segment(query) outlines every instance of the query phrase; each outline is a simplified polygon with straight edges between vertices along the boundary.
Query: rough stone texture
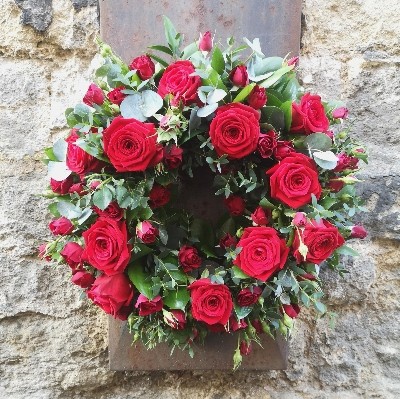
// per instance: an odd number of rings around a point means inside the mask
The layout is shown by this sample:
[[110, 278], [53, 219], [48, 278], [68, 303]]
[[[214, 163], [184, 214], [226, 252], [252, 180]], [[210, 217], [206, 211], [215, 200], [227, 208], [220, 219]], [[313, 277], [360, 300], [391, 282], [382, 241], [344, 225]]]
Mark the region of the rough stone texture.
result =
[[[37, 260], [35, 252], [41, 238], [46, 236], [46, 201], [36, 195], [46, 186], [45, 170], [40, 161], [42, 147], [64, 133], [63, 110], [80, 99], [85, 91], [95, 61], [93, 38], [98, 33], [97, 8], [92, 1], [52, 0], [52, 22], [44, 33], [39, 33], [32, 27], [20, 24], [21, 11], [14, 0], [0, 0], [0, 135], [0, 250], [2, 276], [0, 286], [0, 398], [15, 399], [131, 399], [180, 398], [234, 399], [245, 398], [286, 399], [392, 399], [400, 397], [400, 308], [398, 294], [400, 286], [399, 249], [400, 113], [399, 109], [400, 89], [399, 3], [392, 0], [345, 0], [341, 2], [326, 0], [305, 0], [303, 5], [304, 21], [301, 69], [306, 86], [326, 97], [339, 97], [348, 103], [354, 123], [353, 132], [370, 148], [371, 162], [362, 174], [366, 181], [361, 189], [367, 198], [367, 205], [371, 211], [363, 220], [370, 230], [369, 239], [353, 243], [362, 255], [348, 266], [350, 273], [343, 279], [323, 270], [330, 309], [336, 313], [336, 326], [333, 330], [325, 318], [315, 321], [311, 314], [303, 312], [297, 322], [290, 353], [290, 365], [287, 371], [258, 373], [187, 372], [125, 373], [108, 371], [106, 316], [79, 297], [81, 292], [69, 283], [67, 270], [55, 270]], [[24, 7], [45, 2], [23, 1]]]
[[52, 0], [15, 0], [15, 3], [20, 7], [22, 11], [21, 18], [21, 23], [26, 25], [30, 25], [40, 32], [44, 32], [48, 27], [52, 20]]

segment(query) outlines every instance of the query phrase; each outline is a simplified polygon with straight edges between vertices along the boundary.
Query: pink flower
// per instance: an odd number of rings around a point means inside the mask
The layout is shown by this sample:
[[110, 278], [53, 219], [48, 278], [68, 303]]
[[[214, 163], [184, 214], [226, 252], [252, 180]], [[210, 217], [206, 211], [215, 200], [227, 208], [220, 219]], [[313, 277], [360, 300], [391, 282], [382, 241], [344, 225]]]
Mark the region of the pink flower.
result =
[[245, 65], [239, 65], [232, 69], [232, 70], [229, 75], [229, 78], [234, 85], [236, 86], [243, 87], [249, 84], [249, 81], [247, 69]]
[[139, 223], [136, 228], [136, 233], [139, 239], [140, 238], [143, 242], [143, 243], [148, 244], [153, 243], [156, 239], [159, 233], [158, 229], [153, 226], [150, 221], [144, 221], [140, 223]]
[[98, 86], [93, 83], [91, 83], [84, 97], [83, 98], [83, 102], [88, 105], [91, 106], [95, 104], [100, 105], [102, 105], [104, 101], [104, 96], [103, 92]]
[[351, 238], [355, 238], [364, 239], [368, 234], [366, 230], [363, 226], [359, 225], [356, 225], [352, 227], [351, 232]]
[[207, 52], [211, 51], [211, 50], [213, 46], [213, 41], [212, 36], [210, 31], [208, 31], [203, 34], [200, 34], [199, 44], [199, 48], [201, 51], [205, 51]]
[[335, 109], [334, 109], [332, 113], [332, 117], [338, 119], [347, 119], [349, 110], [345, 107], [340, 107]]
[[297, 212], [294, 217], [292, 223], [295, 226], [299, 227], [303, 227], [305, 226], [307, 222], [307, 218], [305, 213], [301, 212]]

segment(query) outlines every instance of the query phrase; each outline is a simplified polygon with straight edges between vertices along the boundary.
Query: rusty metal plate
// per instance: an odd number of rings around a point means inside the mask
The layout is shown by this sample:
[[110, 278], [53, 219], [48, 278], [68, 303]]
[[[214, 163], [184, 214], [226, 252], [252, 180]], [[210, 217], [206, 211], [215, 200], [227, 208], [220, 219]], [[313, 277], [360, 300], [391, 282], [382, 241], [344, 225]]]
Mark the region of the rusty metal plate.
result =
[[147, 46], [155, 44], [165, 44], [162, 15], [169, 16], [178, 31], [184, 34], [186, 44], [198, 39], [199, 33], [209, 30], [216, 33], [216, 38], [224, 40], [228, 37], [233, 36], [240, 41], [244, 36], [250, 39], [259, 37], [262, 49], [266, 55], [284, 56], [289, 53], [293, 55], [299, 55], [301, 27], [301, 0], [194, 0], [190, 1], [154, 0], [100, 0], [100, 29], [102, 39], [113, 47], [116, 52], [127, 62], [146, 51]]
[[[206, 338], [205, 345], [196, 345], [194, 358], [190, 358], [189, 353], [176, 349], [171, 357], [171, 348], [164, 344], [160, 344], [153, 350], [148, 350], [140, 343], [132, 344], [132, 337], [125, 322], [117, 321], [110, 317], [109, 330], [109, 353], [110, 369], [118, 371], [135, 370], [147, 371], [158, 370], [231, 370], [233, 366], [233, 352], [237, 345], [237, 334], [214, 334]], [[253, 352], [244, 358], [240, 370], [254, 370], [287, 369], [287, 342], [282, 338], [272, 339], [264, 334], [261, 339], [262, 348], [253, 342]]]

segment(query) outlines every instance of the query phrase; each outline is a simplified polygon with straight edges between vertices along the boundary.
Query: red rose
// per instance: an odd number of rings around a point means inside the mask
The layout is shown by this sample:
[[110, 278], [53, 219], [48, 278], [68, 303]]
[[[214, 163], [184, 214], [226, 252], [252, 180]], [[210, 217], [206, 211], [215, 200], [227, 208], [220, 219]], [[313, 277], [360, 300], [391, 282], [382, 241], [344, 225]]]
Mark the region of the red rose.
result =
[[265, 133], [260, 133], [258, 141], [258, 151], [260, 154], [262, 158], [269, 158], [273, 155], [274, 151], [277, 146], [277, 141], [275, 132], [272, 130], [268, 132], [264, 134]]
[[226, 154], [231, 158], [238, 159], [245, 157], [256, 150], [260, 133], [259, 118], [259, 113], [249, 106], [239, 103], [231, 103], [218, 108], [215, 116], [210, 125], [209, 134], [213, 145], [216, 151], [219, 156]]
[[360, 225], [356, 225], [352, 227], [351, 232], [351, 238], [355, 238], [364, 239], [368, 234], [364, 227]]
[[84, 250], [78, 243], [74, 242], [67, 242], [64, 247], [60, 253], [64, 259], [67, 264], [75, 271], [78, 267], [82, 265], [83, 262], [82, 257]]
[[208, 277], [194, 281], [188, 288], [191, 293], [192, 315], [195, 320], [202, 321], [209, 325], [213, 325], [217, 324], [226, 325], [232, 312], [233, 304], [231, 294], [228, 287], [223, 284], [213, 284]]
[[227, 198], [224, 198], [224, 203], [225, 205], [228, 209], [231, 215], [236, 216], [242, 215], [245, 209], [245, 201], [241, 197], [234, 195], [232, 195]]
[[339, 192], [344, 186], [344, 182], [340, 180], [330, 179], [328, 184], [327, 186], [330, 190], [331, 191], [335, 193]]
[[338, 119], [347, 119], [349, 110], [345, 107], [340, 107], [335, 109], [332, 112], [332, 117]]
[[90, 264], [97, 269], [103, 271], [106, 275], [111, 276], [123, 272], [127, 265], [130, 259], [130, 252], [131, 248], [128, 244], [128, 236], [126, 226], [124, 222], [120, 222], [110, 218], [99, 218], [89, 229], [82, 233], [85, 243], [85, 248], [83, 258]]
[[160, 185], [154, 185], [149, 194], [150, 206], [153, 209], [161, 207], [167, 204], [170, 200], [171, 195], [170, 191], [166, 188]]
[[150, 57], [146, 55], [142, 55], [142, 56], [137, 57], [133, 60], [129, 66], [130, 71], [131, 70], [136, 70], [138, 75], [141, 80], [146, 80], [150, 79], [153, 75], [155, 71], [155, 67], [154, 63]]
[[293, 218], [292, 224], [295, 226], [299, 227], [303, 227], [306, 225], [307, 221], [307, 217], [305, 213], [303, 212], [297, 212]]
[[300, 312], [300, 308], [299, 305], [293, 303], [293, 304], [288, 305], [286, 304], [282, 305], [283, 308], [285, 313], [291, 318], [297, 318]]
[[232, 69], [232, 70], [229, 75], [229, 78], [234, 85], [236, 86], [243, 87], [249, 84], [249, 79], [247, 69], [245, 65], [239, 65]]
[[65, 179], [61, 181], [54, 180], [52, 177], [50, 181], [50, 186], [53, 192], [59, 194], [64, 195], [68, 193], [70, 188], [73, 184], [73, 178], [71, 175]]
[[139, 308], [139, 316], [145, 316], [161, 311], [163, 307], [163, 303], [162, 299], [159, 295], [152, 299], [151, 300], [144, 296], [145, 295], [140, 294], [135, 305], [135, 308]]
[[113, 104], [120, 105], [123, 100], [125, 99], [126, 95], [127, 94], [122, 93], [122, 90], [126, 90], [124, 86], [120, 86], [110, 91], [107, 95], [107, 99], [108, 97], [109, 101], [113, 103]]
[[84, 187], [82, 183], [76, 183], [72, 185], [68, 191], [68, 193], [74, 194], [73, 193], [80, 195], [78, 196], [82, 196], [86, 194], [88, 192], [86, 192]]
[[65, 217], [60, 217], [60, 218], [53, 220], [49, 225], [50, 231], [55, 235], [67, 235], [71, 233], [74, 229], [74, 226], [70, 220]]
[[85, 289], [90, 287], [94, 282], [95, 278], [92, 274], [85, 271], [76, 271], [78, 272], [74, 273], [71, 279], [71, 282]]
[[93, 209], [99, 216], [100, 217], [107, 217], [115, 220], [118, 221], [122, 219], [124, 215], [124, 213], [123, 209], [121, 209], [116, 201], [112, 201], [104, 210], [102, 210], [94, 205]]
[[164, 321], [172, 328], [178, 330], [182, 330], [185, 328], [186, 324], [186, 317], [185, 313], [181, 310], [176, 310], [174, 309], [169, 311], [169, 314], [164, 314]]
[[212, 36], [210, 31], [208, 31], [203, 34], [200, 34], [199, 44], [199, 48], [201, 51], [205, 51], [207, 52], [211, 51], [211, 50], [213, 46], [213, 41]]
[[237, 241], [236, 237], [233, 236], [228, 233], [227, 233], [220, 239], [219, 244], [221, 248], [225, 249], [231, 247], [236, 246], [237, 242]]
[[278, 270], [283, 268], [287, 259], [289, 248], [286, 247], [285, 240], [280, 238], [276, 230], [269, 227], [246, 227], [236, 247], [243, 248], [236, 258], [233, 263], [240, 268], [243, 272], [252, 277], [260, 280], [265, 281]]
[[320, 96], [307, 93], [302, 96], [300, 104], [292, 103], [292, 119], [291, 132], [296, 133], [301, 133], [310, 134], [314, 132], [325, 132], [329, 127], [329, 121], [326, 116], [324, 108], [321, 102]]
[[[299, 250], [302, 241], [308, 249], [305, 261], [319, 264], [331, 256], [334, 251], [345, 243], [337, 228], [325, 220], [321, 219], [319, 222], [312, 220], [306, 224], [305, 228], [300, 232], [299, 230], [294, 238], [293, 245], [294, 255], [298, 263], [300, 263], [304, 260]], [[301, 242], [300, 239], [299, 234], [301, 234]]]
[[277, 145], [274, 149], [274, 157], [279, 161], [287, 157], [287, 156], [291, 156], [293, 152], [295, 152], [293, 145], [291, 141], [277, 141]]
[[251, 321], [252, 326], [254, 327], [258, 335], [262, 334], [264, 332], [263, 330], [261, 321], [259, 319], [255, 319]]
[[177, 106], [181, 100], [185, 105], [189, 105], [198, 101], [197, 91], [201, 84], [201, 79], [198, 75], [193, 76], [189, 76], [195, 72], [193, 64], [189, 61], [186, 60], [182, 61], [177, 61], [166, 68], [160, 80], [158, 88], [158, 94], [163, 98], [168, 94], [172, 94], [173, 98], [172, 103]]
[[158, 229], [153, 226], [149, 221], [144, 221], [140, 223], [139, 223], [136, 228], [136, 233], [138, 237], [139, 238], [146, 244], [150, 244], [154, 242], [159, 234], [159, 233]]
[[104, 96], [103, 92], [98, 86], [93, 83], [91, 83], [84, 97], [83, 98], [83, 102], [91, 107], [93, 104], [102, 105], [104, 101]]
[[134, 293], [131, 285], [127, 277], [122, 273], [111, 276], [103, 275], [97, 277], [91, 288], [87, 293], [88, 296], [92, 301], [106, 312], [116, 318], [123, 320], [127, 319], [132, 310], [130, 306], [133, 298]]
[[69, 170], [78, 174], [78, 175], [82, 175], [90, 172], [99, 171], [102, 166], [102, 162], [85, 151], [76, 144], [76, 142], [79, 138], [78, 134], [76, 129], [72, 129], [69, 136], [66, 140], [68, 144], [67, 147], [66, 164]]
[[249, 355], [252, 351], [252, 346], [251, 342], [247, 342], [244, 340], [243, 339], [240, 343], [239, 350], [240, 348], [240, 354], [244, 356], [245, 356]]
[[295, 65], [293, 66], [297, 66], [299, 62], [299, 56], [295, 56], [291, 58], [287, 61], [288, 66]]
[[318, 172], [314, 161], [305, 155], [298, 153], [294, 154], [285, 158], [278, 164], [273, 167], [265, 173], [270, 176], [271, 197], [280, 201], [292, 208], [298, 208], [311, 202], [311, 194], [314, 194], [319, 199], [322, 190], [318, 178]]
[[[153, 123], [144, 123], [132, 118], [126, 119], [122, 117], [116, 117], [105, 131], [103, 135], [104, 145], [104, 149], [112, 164], [118, 172], [139, 171], [144, 171], [149, 167], [154, 166], [162, 160], [162, 148], [157, 143], [156, 130]], [[161, 160], [160, 158], [160, 149], [161, 150]]]
[[248, 325], [244, 319], [237, 320], [235, 316], [232, 315], [229, 320], [229, 331], [234, 332], [243, 329], [245, 329]]
[[197, 249], [194, 247], [186, 245], [185, 245], [180, 248], [178, 255], [179, 263], [182, 267], [185, 273], [191, 272], [193, 270], [199, 268], [202, 262], [202, 260], [198, 253]]
[[267, 101], [267, 97], [265, 88], [256, 85], [252, 90], [248, 98], [247, 99], [248, 105], [257, 110], [262, 108], [266, 103]]
[[338, 163], [334, 170], [332, 171], [336, 172], [340, 172], [347, 169], [354, 170], [358, 168], [358, 158], [351, 156], [348, 155], [344, 153], [340, 153], [337, 157], [338, 159]]
[[260, 206], [258, 207], [257, 207], [255, 211], [251, 214], [251, 218], [254, 223], [259, 226], [265, 226], [268, 224], [270, 216], [270, 212], [268, 213], [269, 212], [266, 213], [264, 209]]
[[166, 147], [164, 147], [164, 151], [163, 158], [164, 162], [169, 169], [176, 169], [182, 162], [183, 151], [182, 148], [178, 147], [177, 146], [173, 144], [173, 145]]
[[239, 306], [244, 307], [250, 306], [256, 303], [257, 302], [259, 297], [261, 296], [262, 290], [261, 288], [257, 286], [253, 286], [252, 288], [245, 288], [240, 291], [237, 298], [237, 302]]

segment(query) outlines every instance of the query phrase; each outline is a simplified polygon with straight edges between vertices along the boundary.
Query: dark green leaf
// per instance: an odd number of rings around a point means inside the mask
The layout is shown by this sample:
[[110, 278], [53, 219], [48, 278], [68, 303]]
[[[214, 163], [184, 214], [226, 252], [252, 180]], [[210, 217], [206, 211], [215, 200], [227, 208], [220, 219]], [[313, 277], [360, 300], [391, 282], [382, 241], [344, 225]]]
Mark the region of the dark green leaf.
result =
[[170, 308], [171, 309], [179, 309], [183, 311], [185, 310], [185, 307], [187, 303], [188, 303], [190, 299], [190, 295], [186, 287], [178, 287], [178, 290], [170, 291], [167, 292], [165, 297], [163, 299], [164, 304]]
[[308, 148], [312, 150], [328, 151], [332, 146], [332, 141], [326, 134], [322, 133], [314, 133], [307, 136], [304, 141], [304, 145]]
[[218, 47], [214, 47], [214, 48], [211, 60], [211, 65], [214, 70], [221, 75], [224, 71], [225, 67], [225, 63], [223, 55], [221, 51]]
[[292, 102], [290, 101], [285, 101], [280, 107], [281, 110], [283, 111], [285, 119], [285, 130], [289, 132], [291, 127], [292, 119]]
[[103, 210], [108, 207], [108, 206], [112, 200], [113, 195], [109, 188], [105, 186], [98, 190], [96, 190], [93, 196], [93, 204], [99, 208], [99, 209]]
[[350, 247], [346, 245], [342, 245], [342, 246], [335, 251], [335, 252], [340, 254], [343, 255], [355, 256], [359, 256], [359, 253]]
[[149, 46], [148, 48], [159, 51], [163, 52], [171, 56], [173, 56], [173, 54], [170, 48], [162, 45], [152, 45], [154, 46]]
[[237, 317], [239, 320], [244, 318], [248, 315], [250, 314], [253, 309], [252, 307], [240, 307], [235, 304], [234, 308], [236, 313]]
[[233, 102], [240, 102], [246, 99], [253, 89], [255, 85], [255, 83], [252, 83], [248, 85], [241, 90], [234, 99]]
[[262, 117], [263, 115], [263, 121], [264, 119], [275, 128], [275, 130], [279, 131], [284, 130], [285, 126], [285, 116], [283, 111], [279, 108], [271, 106], [266, 106], [261, 109]]
[[125, 187], [123, 186], [117, 186], [116, 189], [116, 197], [118, 205], [122, 208], [128, 208], [132, 201], [132, 199], [129, 193]]
[[197, 238], [200, 242], [202, 246], [209, 248], [214, 248], [214, 231], [212, 225], [206, 221], [202, 219], [194, 219], [190, 227], [191, 233], [193, 237]]
[[139, 292], [146, 297], [151, 300], [156, 296], [153, 294], [151, 277], [149, 274], [145, 273], [142, 265], [140, 262], [136, 262], [132, 264], [127, 268], [129, 278]]

